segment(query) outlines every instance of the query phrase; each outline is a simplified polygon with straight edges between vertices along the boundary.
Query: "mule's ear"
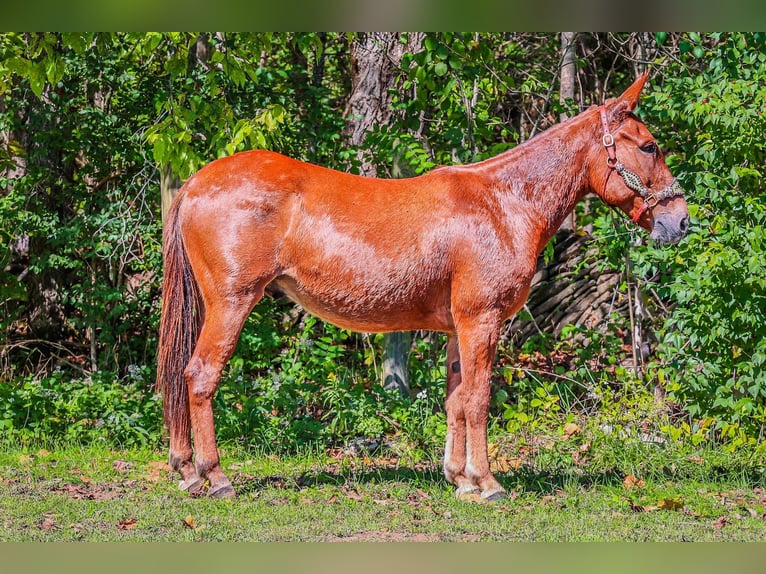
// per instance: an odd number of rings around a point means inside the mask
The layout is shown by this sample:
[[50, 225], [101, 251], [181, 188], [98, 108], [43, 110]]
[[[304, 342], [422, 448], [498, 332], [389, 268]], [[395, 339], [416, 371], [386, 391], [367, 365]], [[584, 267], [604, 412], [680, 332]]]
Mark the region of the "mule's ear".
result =
[[636, 79], [632, 85], [628, 87], [618, 99], [628, 105], [630, 111], [634, 110], [637, 105], [640, 94], [649, 76], [649, 72], [647, 71]]

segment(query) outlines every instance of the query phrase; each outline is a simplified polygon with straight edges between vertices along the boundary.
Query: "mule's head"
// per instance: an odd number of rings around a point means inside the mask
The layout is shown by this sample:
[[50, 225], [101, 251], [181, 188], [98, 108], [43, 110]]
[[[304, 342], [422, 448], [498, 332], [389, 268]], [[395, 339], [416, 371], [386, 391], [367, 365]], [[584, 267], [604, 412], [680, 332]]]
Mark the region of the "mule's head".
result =
[[689, 226], [688, 208], [680, 187], [667, 166], [659, 145], [643, 123], [633, 113], [648, 74], [640, 76], [619, 98], [609, 100], [599, 108], [599, 142], [593, 148], [591, 165], [595, 166], [591, 179], [594, 191], [609, 205], [619, 208], [639, 225], [650, 232], [651, 238], [661, 243], [676, 243], [687, 233]]

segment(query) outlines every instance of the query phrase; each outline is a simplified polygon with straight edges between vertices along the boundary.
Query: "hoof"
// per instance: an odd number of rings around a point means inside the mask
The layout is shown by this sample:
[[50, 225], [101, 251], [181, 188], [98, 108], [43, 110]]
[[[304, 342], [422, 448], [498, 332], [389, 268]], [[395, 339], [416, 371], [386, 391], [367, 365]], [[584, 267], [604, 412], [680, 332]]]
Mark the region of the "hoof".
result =
[[478, 492], [469, 492], [465, 493], [457, 493], [456, 496], [458, 500], [465, 502], [484, 503], [485, 501]]
[[481, 497], [484, 501], [489, 502], [500, 502], [506, 498], [506, 493], [504, 489], [496, 489], [482, 492]]
[[197, 477], [190, 481], [181, 480], [178, 485], [180, 490], [184, 491], [188, 491], [189, 495], [193, 497], [199, 496], [203, 493], [204, 485], [205, 480], [200, 477]]
[[456, 489], [455, 495], [458, 500], [469, 502], [483, 502], [480, 492], [479, 488], [473, 485], [464, 485]]
[[479, 494], [480, 490], [478, 486], [471, 484], [465, 484], [458, 487], [455, 492], [456, 497], [460, 498], [462, 495], [475, 494]]
[[208, 492], [208, 497], [212, 498], [221, 499], [233, 498], [236, 497], [236, 492], [231, 484], [225, 484], [215, 488], [211, 488]]

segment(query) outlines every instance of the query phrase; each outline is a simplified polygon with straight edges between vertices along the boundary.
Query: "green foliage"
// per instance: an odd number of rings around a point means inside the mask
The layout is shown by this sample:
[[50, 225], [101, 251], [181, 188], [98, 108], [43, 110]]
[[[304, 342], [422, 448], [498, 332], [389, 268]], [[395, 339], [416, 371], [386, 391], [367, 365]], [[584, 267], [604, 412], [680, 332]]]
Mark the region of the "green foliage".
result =
[[162, 410], [159, 396], [150, 393], [151, 385], [147, 380], [151, 375], [151, 370], [133, 366], [125, 379], [116, 379], [111, 373], [103, 372], [81, 379], [73, 379], [59, 370], [44, 378], [29, 376], [21, 380], [0, 385], [0, 436], [20, 444], [60, 441], [85, 444], [100, 440], [107, 444], [128, 447], [157, 445], [162, 433]]
[[[56, 289], [55, 302], [68, 321], [55, 327], [59, 332], [91, 333], [90, 338], [98, 337], [91, 367], [113, 369], [147, 361], [152, 354], [146, 341], [131, 336], [136, 332], [148, 332], [155, 319], [157, 284], [130, 281], [154, 272], [161, 264], [156, 215], [146, 192], [153, 171], [147, 168], [142, 143], [135, 138], [135, 125], [144, 117], [142, 107], [151, 83], [138, 81], [136, 64], [119, 51], [120, 41], [111, 35], [3, 35], [2, 67], [9, 77], [0, 93], [0, 129], [18, 133], [23, 123], [34, 135], [23, 151], [26, 170], [21, 177], [10, 180], [0, 179], [0, 189], [5, 189], [0, 205], [0, 236], [5, 244], [25, 237], [29, 247], [29, 270], [22, 284], [26, 292], [21, 301], [42, 296], [38, 289]], [[83, 50], [81, 43], [94, 43], [93, 50]]]
[[[501, 407], [506, 429], [512, 433], [537, 429], [569, 419], [576, 413], [592, 413], [603, 406], [603, 394], [621, 385], [635, 385], [636, 381], [619, 363], [625, 352], [623, 340], [617, 333], [617, 320], [611, 320], [604, 325], [593, 329], [572, 325], [565, 327], [559, 337], [555, 338], [551, 335], [542, 335], [526, 342], [520, 352], [506, 357], [501, 356], [501, 362], [506, 364], [502, 370], [504, 380], [500, 390], [495, 392], [496, 399], [501, 392], [513, 400], [496, 401], [496, 406]], [[543, 365], [537, 364], [543, 359], [547, 360]]]
[[[712, 418], [716, 430], [734, 440], [760, 436], [766, 422], [766, 261], [763, 255], [766, 206], [764, 199], [764, 164], [766, 160], [766, 117], [766, 45], [763, 34], [688, 35], [690, 50], [679, 63], [670, 66], [662, 87], [650, 93], [641, 107], [654, 124], [659, 123], [659, 138], [675, 152], [668, 160], [686, 189], [692, 218], [692, 234], [676, 248], [650, 249], [636, 255], [637, 269], [646, 277], [663, 276], [657, 292], [672, 301], [672, 310], [659, 333], [660, 348], [650, 372], [667, 386], [671, 398], [679, 403], [692, 418]], [[692, 74], [682, 67], [692, 67]]]
[[[139, 443], [159, 436], [158, 404], [148, 388], [155, 353], [161, 259], [161, 234], [158, 174], [166, 167], [183, 179], [212, 159], [250, 148], [269, 148], [327, 166], [355, 170], [358, 151], [344, 146], [344, 109], [351, 85], [350, 34], [4, 33], [0, 35], [0, 133], [11, 137], [0, 146], [0, 326], [3, 336], [2, 431], [23, 440], [48, 437]], [[648, 378], [666, 388], [683, 418], [667, 417], [659, 432], [674, 439], [700, 441], [724, 438], [731, 448], [757, 440], [766, 424], [764, 202], [766, 51], [763, 34], [656, 34], [657, 69], [639, 110], [661, 142], [673, 152], [667, 161], [688, 192], [694, 232], [677, 247], [635, 247], [635, 234], [598, 203], [577, 216], [580, 224], [594, 223], [603, 264], [622, 269], [628, 252], [633, 272], [653, 308], [658, 340]], [[379, 389], [376, 370], [381, 337], [352, 334], [299, 315], [278, 301], [263, 300], [248, 321], [215, 400], [219, 434], [226, 441], [291, 449], [306, 443], [336, 445], [357, 438], [397, 437], [416, 446], [441, 444], [444, 433], [444, 337], [419, 337], [414, 343], [411, 368], [414, 399], [408, 401]], [[389, 175], [422, 173], [439, 164], [465, 163], [492, 156], [538, 133], [574, 105], [556, 98], [560, 43], [557, 35], [428, 33], [421, 52], [405, 55], [394, 99], [394, 121], [369, 135], [365, 149]], [[649, 417], [641, 384], [621, 367], [623, 334], [606, 330], [576, 330], [526, 341], [521, 354], [571, 357], [570, 362], [539, 369], [501, 354], [501, 372], [493, 381], [492, 421], [513, 432], [542, 429], [583, 412], [617, 417], [622, 403]], [[581, 107], [600, 100], [604, 69], [611, 69], [609, 89], [626, 83], [634, 68], [623, 56], [594, 48], [577, 63], [600, 77], [583, 77]], [[21, 351], [35, 339], [52, 340], [72, 369], [52, 373], [52, 361], [34, 365]], [[56, 329], [40, 334], [30, 318], [48, 307]], [[625, 35], [584, 35], [583, 47], [624, 40]], [[21, 264], [6, 248], [23, 239], [29, 246]], [[140, 364], [142, 383], [130, 373]], [[9, 175], [21, 163], [20, 175]]]
[[444, 428], [443, 397], [443, 369], [421, 370], [413, 381], [414, 401], [379, 387], [374, 370], [369, 370], [379, 352], [380, 341], [375, 342], [362, 335], [342, 330], [307, 315], [297, 318], [277, 301], [265, 299], [257, 306], [244, 331], [238, 347], [226, 370], [215, 404], [218, 434], [223, 440], [252, 445], [267, 445], [275, 451], [293, 450], [302, 444], [333, 445], [346, 443], [349, 439], [364, 438], [379, 440], [385, 435], [399, 433], [412, 444], [423, 446], [432, 442], [434, 435]]

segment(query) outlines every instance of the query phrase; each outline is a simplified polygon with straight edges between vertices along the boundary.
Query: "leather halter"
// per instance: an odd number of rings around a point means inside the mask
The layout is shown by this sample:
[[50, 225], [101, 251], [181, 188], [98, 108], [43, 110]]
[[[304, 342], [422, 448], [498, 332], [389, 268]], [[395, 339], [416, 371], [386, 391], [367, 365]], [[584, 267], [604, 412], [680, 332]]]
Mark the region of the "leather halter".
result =
[[603, 131], [602, 142], [608, 154], [607, 163], [607, 171], [604, 183], [604, 194], [612, 171], [617, 171], [623, 179], [626, 186], [635, 191], [643, 198], [644, 202], [632, 219], [635, 224], [647, 209], [652, 209], [661, 200], [676, 196], [683, 195], [683, 190], [675, 177], [662, 191], [656, 192], [646, 187], [641, 180], [640, 176], [630, 170], [617, 160], [614, 136], [610, 133], [605, 108], [601, 105], [599, 109]]

